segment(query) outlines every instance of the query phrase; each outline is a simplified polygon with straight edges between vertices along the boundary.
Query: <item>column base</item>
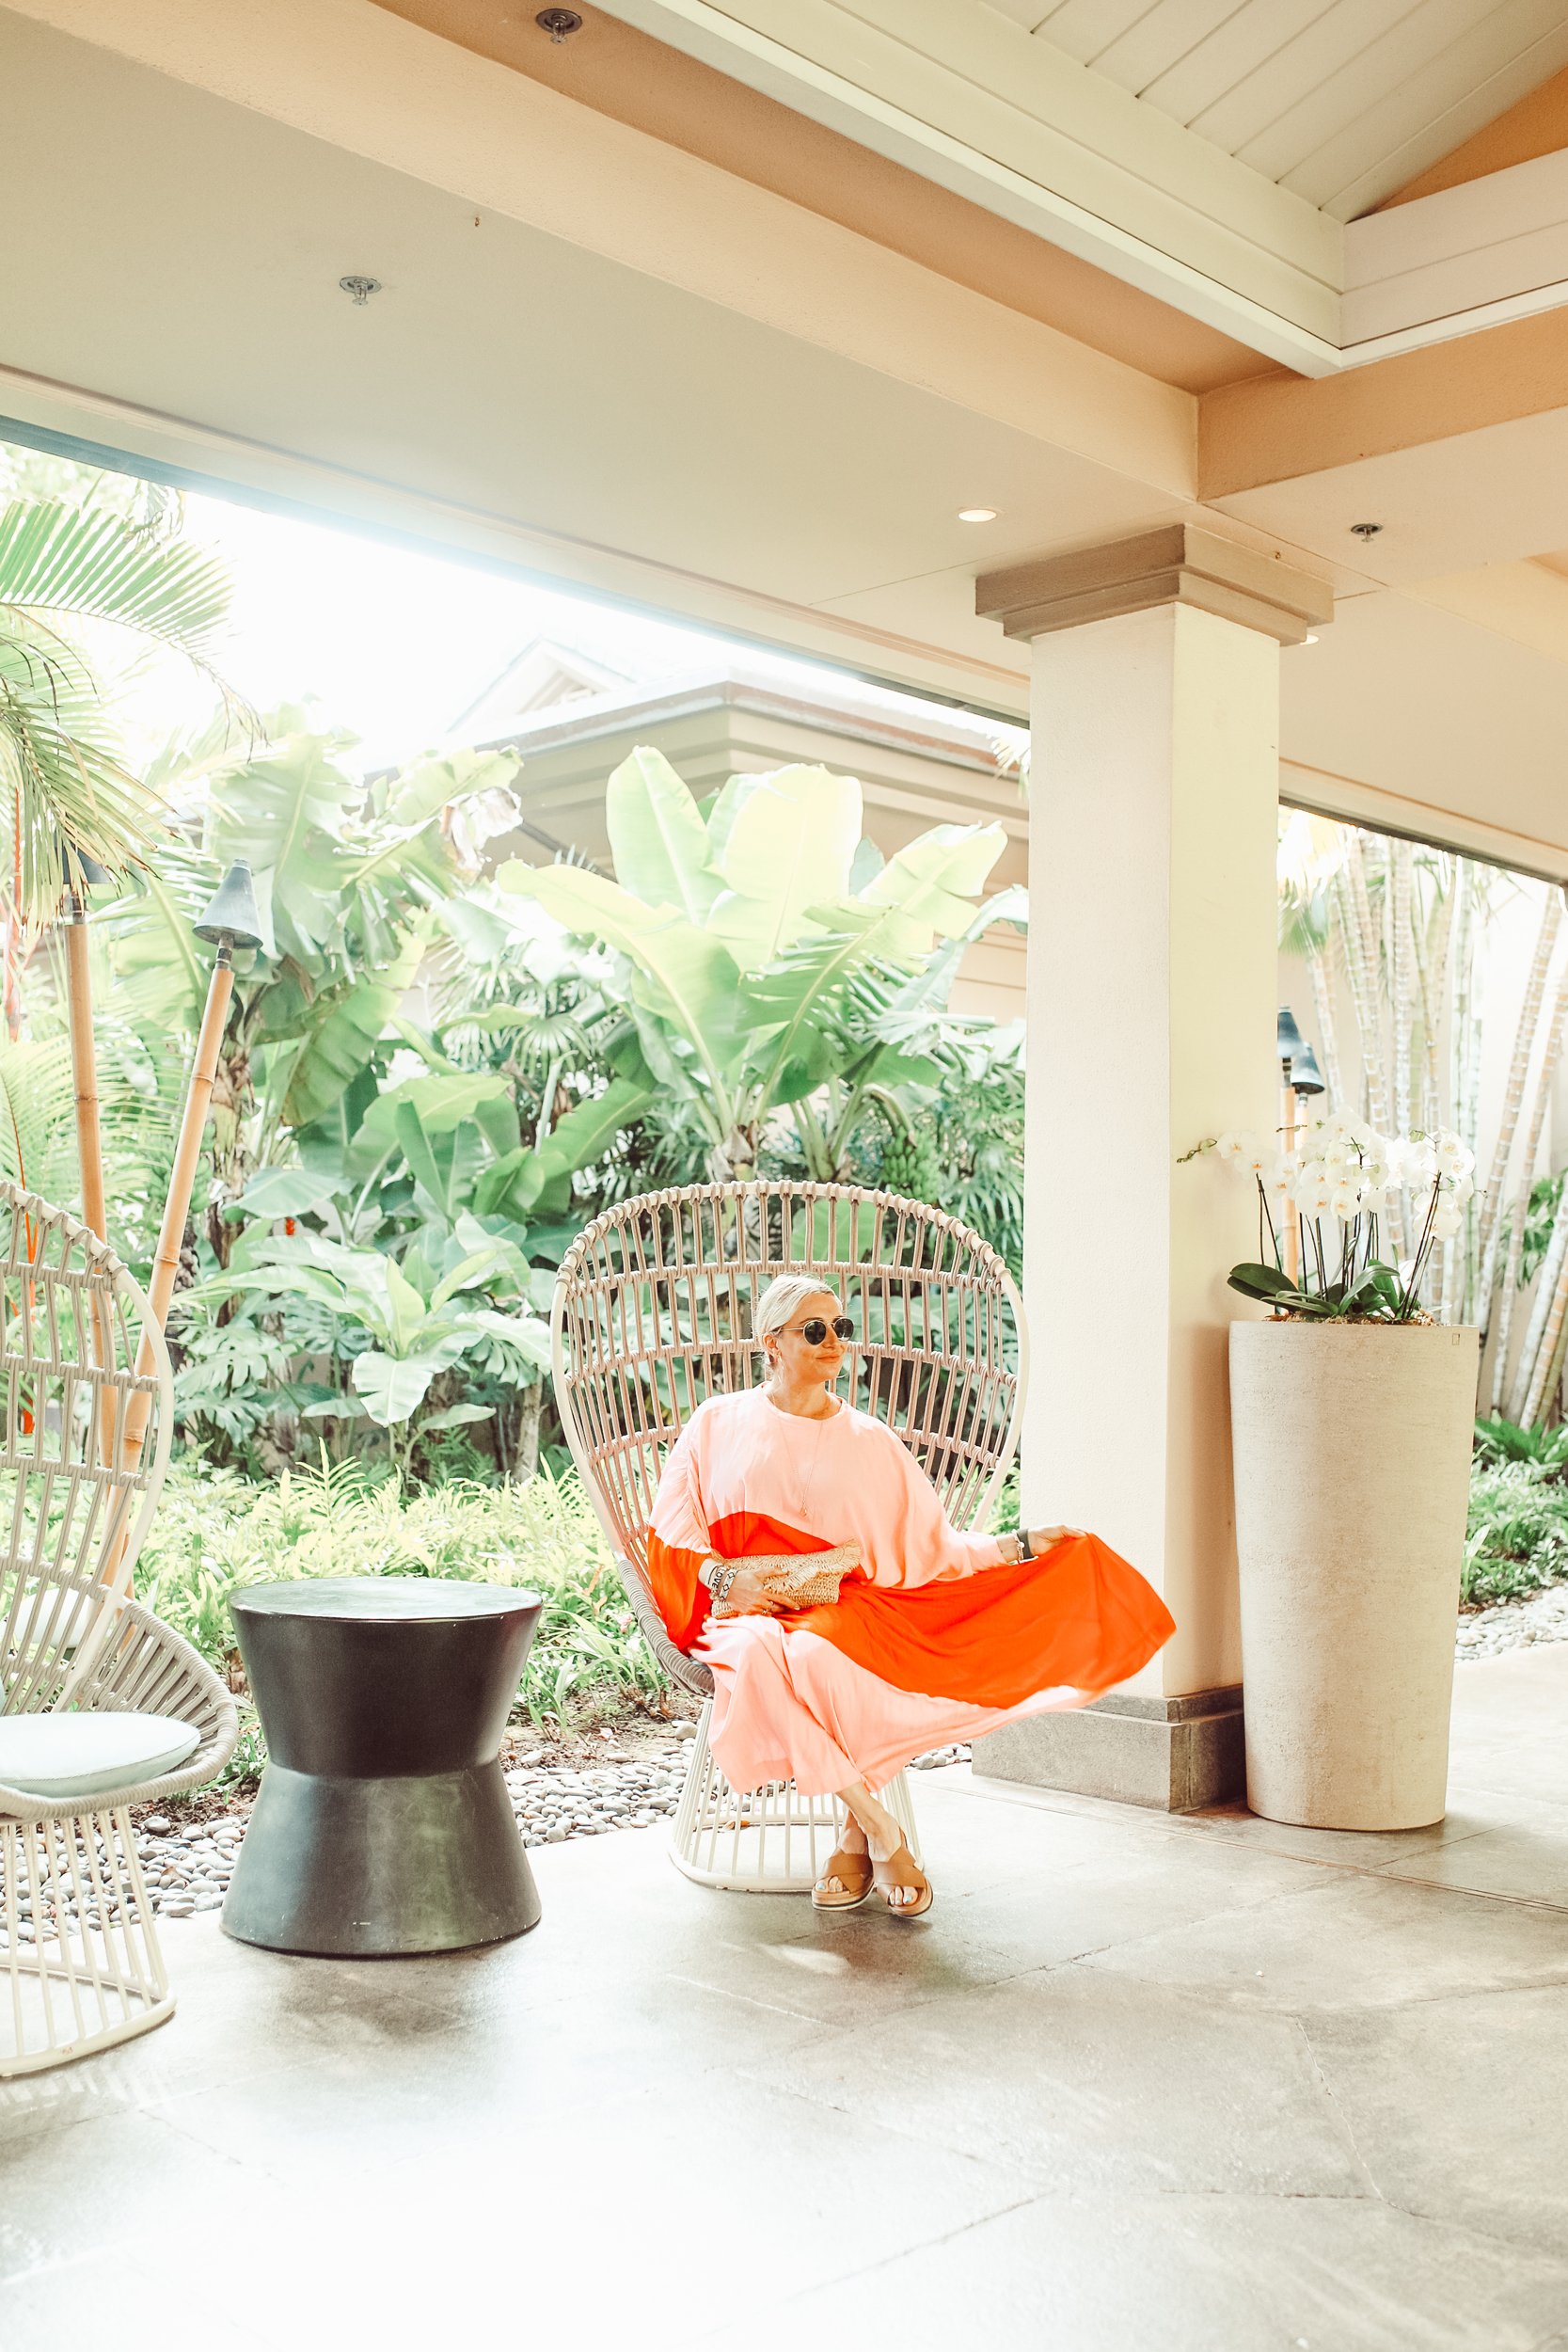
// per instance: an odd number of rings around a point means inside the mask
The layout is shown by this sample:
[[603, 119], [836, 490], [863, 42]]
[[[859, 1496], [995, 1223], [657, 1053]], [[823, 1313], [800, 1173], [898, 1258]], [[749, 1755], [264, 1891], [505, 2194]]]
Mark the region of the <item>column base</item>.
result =
[[973, 1769], [975, 1775], [1181, 1813], [1243, 1799], [1245, 1773], [1241, 1686], [1235, 1685], [1167, 1698], [1113, 1693], [1080, 1710], [1035, 1715], [973, 1742]]

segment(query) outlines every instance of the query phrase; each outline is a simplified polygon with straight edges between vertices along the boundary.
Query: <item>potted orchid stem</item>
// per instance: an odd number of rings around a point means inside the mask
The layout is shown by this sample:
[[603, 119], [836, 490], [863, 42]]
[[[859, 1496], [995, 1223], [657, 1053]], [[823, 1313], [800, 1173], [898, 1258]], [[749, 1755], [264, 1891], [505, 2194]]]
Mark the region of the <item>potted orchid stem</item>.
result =
[[[1233, 1135], [1199, 1148], [1255, 1182], [1259, 1203], [1259, 1255], [1231, 1268], [1230, 1288], [1272, 1311], [1229, 1326], [1230, 1397], [1249, 1804], [1265, 1818], [1323, 1828], [1388, 1831], [1427, 1826], [1444, 1816], [1454, 1643], [1479, 1362], [1479, 1333], [1444, 1325], [1421, 1301], [1436, 1245], [1458, 1232], [1473, 1185], [1473, 1155], [1449, 1131], [1386, 1140], [1361, 1120], [1338, 1114], [1310, 1127], [1299, 1156]], [[1390, 1227], [1414, 1239], [1411, 1254], [1393, 1263], [1380, 1254]]]

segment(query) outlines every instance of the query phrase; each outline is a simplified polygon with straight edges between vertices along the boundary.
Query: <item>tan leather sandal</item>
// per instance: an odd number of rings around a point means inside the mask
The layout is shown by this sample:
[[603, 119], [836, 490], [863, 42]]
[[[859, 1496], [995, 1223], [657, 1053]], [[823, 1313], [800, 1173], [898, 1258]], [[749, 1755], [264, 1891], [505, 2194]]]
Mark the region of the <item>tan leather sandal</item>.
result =
[[[934, 1901], [934, 1889], [919, 1867], [906, 1844], [901, 1843], [888, 1859], [874, 1863], [873, 1874], [876, 1886], [881, 1890], [889, 1915], [902, 1921], [916, 1918], [929, 1911]], [[915, 1887], [919, 1891], [913, 1903], [896, 1904], [889, 1899], [893, 1890], [899, 1887]]]
[[[824, 1911], [847, 1910], [863, 1904], [873, 1893], [875, 1883], [873, 1867], [868, 1853], [852, 1853], [839, 1848], [831, 1855], [812, 1894], [813, 1907]], [[836, 1878], [844, 1891], [836, 1893], [824, 1891], [826, 1880]]]

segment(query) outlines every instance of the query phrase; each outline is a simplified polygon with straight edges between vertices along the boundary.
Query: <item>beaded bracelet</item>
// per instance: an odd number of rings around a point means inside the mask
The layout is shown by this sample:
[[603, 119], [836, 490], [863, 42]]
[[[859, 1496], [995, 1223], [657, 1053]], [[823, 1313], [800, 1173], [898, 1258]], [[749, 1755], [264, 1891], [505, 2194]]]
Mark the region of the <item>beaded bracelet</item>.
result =
[[708, 1565], [708, 1571], [702, 1581], [706, 1582], [714, 1608], [721, 1607], [727, 1599], [729, 1592], [740, 1572], [741, 1563], [712, 1562]]

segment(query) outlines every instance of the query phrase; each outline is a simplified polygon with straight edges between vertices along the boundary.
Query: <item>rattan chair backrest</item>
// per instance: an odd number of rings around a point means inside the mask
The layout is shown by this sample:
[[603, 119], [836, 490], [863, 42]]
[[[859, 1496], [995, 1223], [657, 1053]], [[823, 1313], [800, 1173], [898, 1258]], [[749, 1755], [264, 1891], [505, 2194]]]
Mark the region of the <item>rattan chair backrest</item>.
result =
[[754, 1385], [763, 1365], [752, 1343], [752, 1308], [779, 1274], [810, 1271], [841, 1297], [857, 1328], [847, 1392], [854, 1404], [886, 1421], [912, 1449], [958, 1525], [982, 1524], [1015, 1454], [1027, 1366], [1022, 1304], [1005, 1263], [980, 1236], [943, 1212], [909, 1200], [843, 1185], [753, 1182], [681, 1188], [631, 1199], [599, 1216], [576, 1241], [559, 1270], [552, 1317], [556, 1396], [569, 1444], [611, 1544], [639, 1569], [645, 1568], [645, 1529], [665, 1455], [690, 1413], [707, 1396]]
[[[115, 1599], [125, 1593], [163, 1482], [171, 1433], [171, 1386], [166, 1350], [143, 1294], [111, 1249], [78, 1220], [8, 1182], [0, 1181], [0, 1714], [37, 1711], [54, 1705], [84, 1674], [106, 1629]], [[144, 1436], [135, 1443], [135, 1423], [146, 1414]]]

